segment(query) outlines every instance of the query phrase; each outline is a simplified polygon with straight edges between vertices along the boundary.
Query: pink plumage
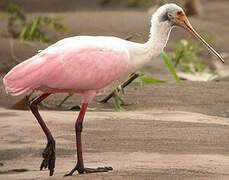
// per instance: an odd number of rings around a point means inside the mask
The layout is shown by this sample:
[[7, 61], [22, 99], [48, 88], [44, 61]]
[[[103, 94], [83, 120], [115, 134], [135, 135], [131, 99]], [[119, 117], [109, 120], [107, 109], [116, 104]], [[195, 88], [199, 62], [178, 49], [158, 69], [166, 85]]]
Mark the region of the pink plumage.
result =
[[[6, 91], [13, 95], [18, 95], [31, 90], [39, 90], [50, 93], [61, 92], [65, 92], [82, 93], [83, 95], [84, 101], [90, 101], [97, 92], [102, 92], [105, 87], [119, 77], [126, 67], [128, 63], [128, 54], [124, 51], [119, 51], [112, 49], [108, 49], [104, 47], [93, 45], [90, 41], [95, 41], [95, 38], [91, 39], [92, 38], [75, 37], [74, 39], [70, 38], [60, 41], [46, 49], [42, 51], [38, 54], [14, 67], [3, 79]], [[77, 43], [81, 44], [84, 39], [83, 46], [77, 45]], [[75, 45], [71, 42], [75, 39]]]

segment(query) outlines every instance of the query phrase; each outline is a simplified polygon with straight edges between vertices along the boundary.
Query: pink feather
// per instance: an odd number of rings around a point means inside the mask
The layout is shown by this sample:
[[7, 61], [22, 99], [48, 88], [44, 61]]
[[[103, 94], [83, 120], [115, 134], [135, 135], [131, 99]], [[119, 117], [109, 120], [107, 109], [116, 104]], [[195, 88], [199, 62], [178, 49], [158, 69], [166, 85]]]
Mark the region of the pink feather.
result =
[[16, 66], [4, 77], [3, 81], [5, 86], [6, 92], [13, 95], [18, 95], [33, 90], [40, 90], [44, 92], [54, 93], [57, 92], [69, 92], [87, 94], [88, 97], [86, 101], [91, 101], [96, 93], [102, 92], [104, 88], [119, 77], [125, 69], [129, 60], [128, 56], [125, 51], [117, 51], [99, 47], [85, 47], [81, 48], [77, 47], [75, 49], [72, 47], [67, 49], [66, 50], [60, 40], [59, 44], [57, 43], [51, 46], [37, 55], [23, 62]]

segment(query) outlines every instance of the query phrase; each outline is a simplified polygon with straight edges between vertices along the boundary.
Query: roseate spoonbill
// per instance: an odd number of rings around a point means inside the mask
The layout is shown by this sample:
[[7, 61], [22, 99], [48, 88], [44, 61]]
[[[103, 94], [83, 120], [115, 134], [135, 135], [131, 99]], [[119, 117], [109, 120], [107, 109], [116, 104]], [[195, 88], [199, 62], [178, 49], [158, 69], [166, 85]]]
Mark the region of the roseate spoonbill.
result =
[[40, 167], [41, 170], [47, 167], [50, 171], [50, 175], [53, 175], [55, 164], [55, 141], [50, 131], [43, 120], [38, 111], [37, 104], [41, 102], [51, 94], [60, 92], [65, 93], [78, 93], [82, 94], [82, 106], [75, 124], [77, 155], [77, 162], [74, 168], [66, 176], [72, 175], [76, 170], [80, 173], [105, 172], [113, 169], [110, 167], [102, 167], [94, 169], [84, 167], [82, 152], [81, 138], [82, 126], [87, 107], [97, 93], [103, 92], [105, 87], [117, 79], [120, 75], [132, 73], [149, 63], [152, 58], [160, 54], [167, 42], [171, 29], [175, 26], [181, 26], [187, 30], [198, 39], [220, 60], [224, 62], [220, 55], [197, 34], [190, 24], [182, 8], [174, 4], [166, 4], [159, 8], [153, 15], [151, 21], [150, 38], [146, 43], [142, 44], [127, 41], [116, 37], [92, 36], [79, 36], [68, 38], [61, 40], [34, 56], [16, 66], [5, 76], [3, 80], [6, 92], [12, 95], [18, 95], [33, 90], [41, 90], [43, 94], [31, 102], [30, 106], [31, 110], [44, 132], [47, 138], [47, 145], [43, 152], [43, 160]]

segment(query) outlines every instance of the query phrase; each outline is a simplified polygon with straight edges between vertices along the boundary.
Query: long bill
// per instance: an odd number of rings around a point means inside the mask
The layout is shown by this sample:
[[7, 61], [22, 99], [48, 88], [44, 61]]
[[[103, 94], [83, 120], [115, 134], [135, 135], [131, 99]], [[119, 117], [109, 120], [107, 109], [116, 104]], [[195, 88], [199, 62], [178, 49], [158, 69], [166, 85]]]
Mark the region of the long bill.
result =
[[194, 29], [189, 22], [185, 15], [183, 17], [179, 19], [179, 21], [178, 25], [188, 30], [197, 40], [201, 41], [204, 46], [216, 57], [223, 63], [224, 63], [224, 61], [222, 57], [221, 57], [219, 53], [218, 53], [203, 39]]

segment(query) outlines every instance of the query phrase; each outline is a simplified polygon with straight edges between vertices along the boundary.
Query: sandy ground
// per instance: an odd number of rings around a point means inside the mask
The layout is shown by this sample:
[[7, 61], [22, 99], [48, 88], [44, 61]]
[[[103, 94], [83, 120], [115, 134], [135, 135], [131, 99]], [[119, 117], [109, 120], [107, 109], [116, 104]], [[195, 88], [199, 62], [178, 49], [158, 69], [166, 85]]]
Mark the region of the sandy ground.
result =
[[[133, 84], [126, 89], [123, 99], [132, 105], [125, 106], [126, 112], [112, 112], [113, 106], [112, 101], [107, 104], [101, 104], [97, 101], [104, 97], [113, 87], [109, 87], [104, 95], [98, 97], [90, 104], [89, 108], [104, 108], [109, 112], [87, 112], [83, 135], [83, 147], [85, 165], [89, 167], [106, 166], [112, 166], [114, 170], [108, 173], [76, 175], [69, 177], [63, 179], [163, 179], [181, 180], [186, 179], [229, 179], [229, 108], [229, 78], [220, 78], [216, 81], [208, 82], [198, 82], [182, 81], [183, 86], [178, 86], [161, 59], [157, 58], [146, 69], [147, 76], [167, 81], [162, 84]], [[46, 139], [31, 112], [27, 111], [8, 110], [7, 108], [24, 96], [14, 97], [6, 95], [1, 80], [0, 82], [0, 179], [6, 180], [11, 179], [60, 179], [75, 165], [76, 153], [75, 146], [74, 123], [78, 112], [68, 111], [70, 107], [80, 103], [80, 96], [75, 96], [65, 103], [62, 109], [57, 109], [56, 104], [66, 95], [62, 94], [51, 95], [43, 104], [49, 108], [44, 108], [41, 112], [56, 139], [57, 155], [56, 167], [54, 176], [50, 178], [47, 170], [39, 171], [42, 151], [46, 144]], [[59, 7], [61, 0], [50, 14], [50, 7], [42, 1], [33, 0], [34, 3], [25, 5], [31, 17], [37, 15], [65, 17], [64, 23], [70, 27], [69, 31], [58, 34], [58, 39], [75, 35], [113, 35], [123, 38], [134, 33], [140, 33], [143, 38], [134, 38], [133, 41], [142, 42], [147, 41], [150, 24], [150, 15], [146, 13], [147, 8], [134, 9], [120, 8], [120, 6], [103, 8], [94, 2], [88, 6], [85, 0], [81, 1], [82, 9], [78, 11], [79, 6], [66, 5], [66, 13]], [[216, 1], [203, 0], [205, 13], [202, 17], [190, 17], [191, 22], [198, 32], [207, 34], [214, 42], [213, 46], [221, 52], [228, 52], [229, 38], [228, 34], [229, 2], [225, 0]], [[10, 50], [10, 39], [0, 38], [0, 79], [17, 63], [12, 58]], [[39, 49], [43, 49], [49, 45], [37, 43], [30, 45], [13, 40], [14, 52], [17, 57], [22, 60], [34, 55]], [[174, 49], [174, 45], [181, 39], [189, 35], [179, 27], [172, 31], [166, 51]], [[215, 60], [207, 51], [203, 51], [200, 56], [206, 64], [212, 65]], [[9, 2], [5, 0], [0, 2], [1, 10]], [[7, 21], [0, 21], [0, 27], [4, 27]], [[227, 57], [225, 67], [229, 66], [229, 61]], [[19, 3], [27, 3], [24, 0]]]
[[[171, 179], [228, 179], [229, 175], [228, 171], [229, 165], [228, 149], [229, 123], [228, 118], [204, 115], [203, 114], [178, 111], [169, 111], [156, 110], [152, 111], [116, 112], [87, 112], [83, 135], [83, 145], [85, 164], [90, 167], [104, 166], [111, 166], [115, 169], [108, 173], [76, 175], [65, 179]], [[39, 167], [41, 160], [41, 153], [46, 143], [46, 139], [42, 133], [31, 113], [26, 111], [8, 110], [1, 108], [0, 139], [1, 148], [0, 153], [0, 162], [3, 166], [0, 167], [0, 179], [6, 180], [11, 179], [48, 179], [48, 170], [39, 171]], [[55, 174], [51, 179], [59, 179], [75, 165], [76, 153], [74, 141], [74, 121], [76, 114], [75, 112], [67, 112], [41, 111], [42, 114], [56, 139], [57, 155]]]

